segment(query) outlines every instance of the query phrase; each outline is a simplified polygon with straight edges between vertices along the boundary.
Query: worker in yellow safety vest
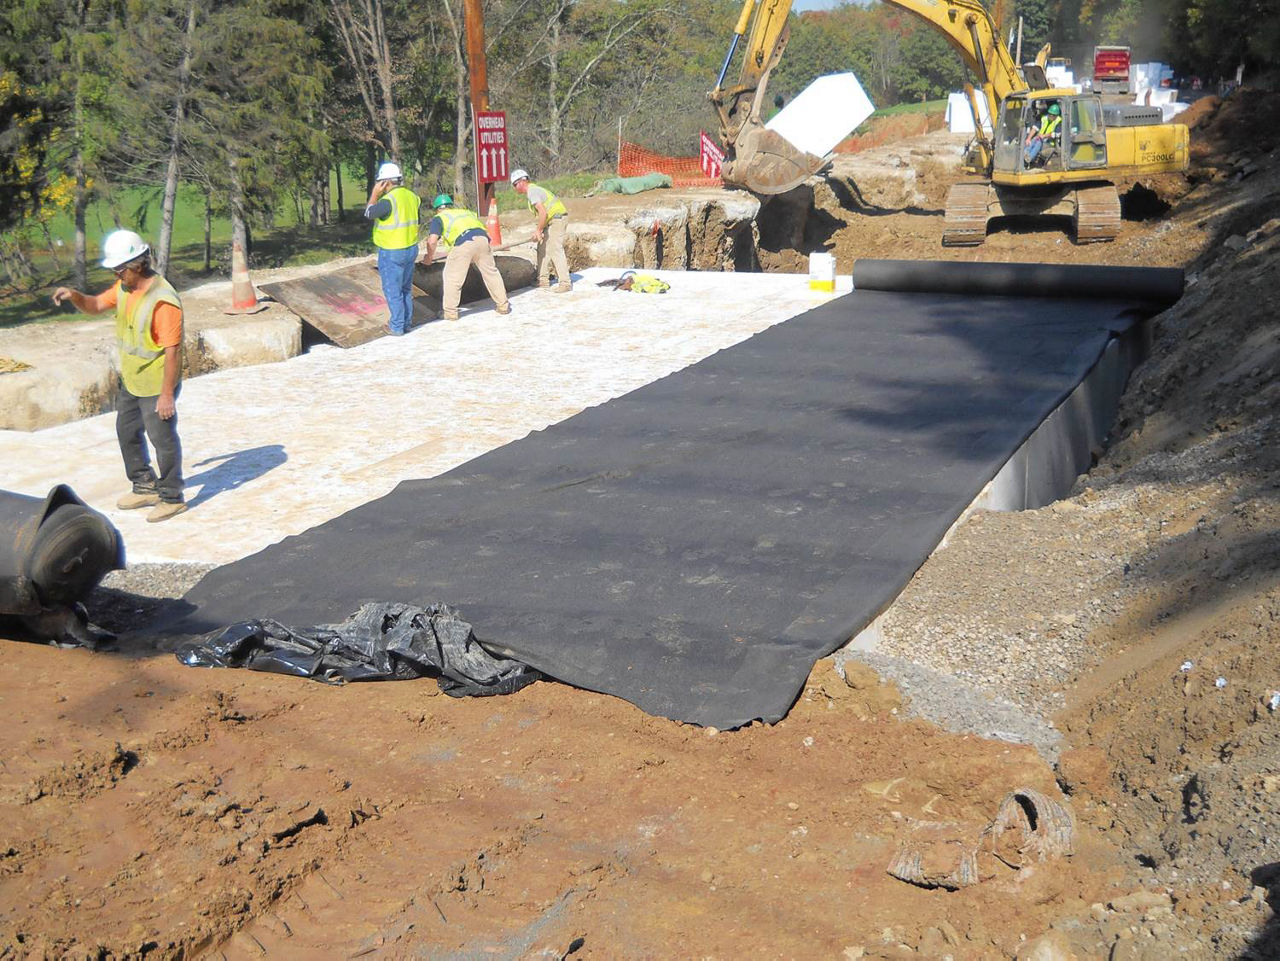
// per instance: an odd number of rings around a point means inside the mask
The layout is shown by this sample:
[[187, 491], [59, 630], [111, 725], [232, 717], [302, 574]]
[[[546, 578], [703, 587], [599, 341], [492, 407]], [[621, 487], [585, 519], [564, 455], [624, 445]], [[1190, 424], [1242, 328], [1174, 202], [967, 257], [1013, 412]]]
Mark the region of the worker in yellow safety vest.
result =
[[1044, 165], [1053, 153], [1045, 148], [1056, 148], [1059, 140], [1061, 121], [1061, 106], [1053, 101], [1042, 115], [1038, 115], [1039, 123], [1031, 125], [1026, 141], [1024, 162], [1027, 167]]
[[462, 290], [470, 266], [474, 263], [495, 305], [496, 312], [501, 315], [509, 314], [511, 310], [504, 283], [494, 260], [489, 237], [484, 225], [475, 212], [456, 205], [448, 194], [438, 194], [432, 204], [434, 215], [427, 228], [427, 245], [423, 263], [430, 264], [434, 259], [437, 246], [442, 244], [448, 251], [443, 272], [443, 316], [445, 320], [458, 320]]
[[[536, 217], [534, 236], [538, 243], [537, 253], [538, 281], [539, 289], [565, 293], [572, 289], [565, 248], [568, 215], [565, 205], [553, 192], [530, 181], [524, 169], [514, 169], [510, 176], [511, 183], [516, 192], [524, 196], [530, 209]], [[558, 284], [552, 289], [550, 282], [551, 269], [554, 264]]]
[[[166, 520], [188, 510], [183, 496], [182, 453], [177, 427], [176, 399], [180, 391], [182, 367], [183, 311], [179, 295], [166, 279], [152, 269], [149, 245], [133, 230], [116, 230], [104, 239], [102, 266], [114, 272], [117, 281], [95, 297], [66, 287], [58, 287], [52, 295], [55, 305], [70, 301], [79, 311], [93, 315], [115, 308], [121, 384], [116, 406], [117, 437], [132, 491], [119, 499], [116, 506], [122, 510], [152, 507], [146, 518], [150, 523]], [[155, 449], [157, 473], [152, 469], [146, 445], [147, 438]]]
[[412, 287], [414, 266], [418, 258], [420, 197], [404, 186], [402, 169], [394, 161], [381, 164], [364, 216], [373, 222], [373, 241], [378, 250], [378, 267], [383, 291], [390, 310], [389, 333], [402, 336], [409, 331], [413, 313]]

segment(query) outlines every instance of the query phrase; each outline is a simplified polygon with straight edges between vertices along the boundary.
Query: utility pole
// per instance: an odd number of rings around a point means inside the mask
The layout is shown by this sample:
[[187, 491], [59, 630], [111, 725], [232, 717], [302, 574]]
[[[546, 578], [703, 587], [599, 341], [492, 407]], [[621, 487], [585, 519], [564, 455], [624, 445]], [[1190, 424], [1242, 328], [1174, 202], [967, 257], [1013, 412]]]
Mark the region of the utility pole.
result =
[[[472, 109], [473, 145], [478, 143], [479, 132], [475, 122], [476, 112], [489, 110], [489, 99], [487, 83], [487, 69], [482, 0], [464, 0], [464, 15], [471, 105]], [[480, 182], [480, 171], [478, 163], [476, 167], [477, 201], [476, 209], [483, 218], [494, 195], [494, 184]]]

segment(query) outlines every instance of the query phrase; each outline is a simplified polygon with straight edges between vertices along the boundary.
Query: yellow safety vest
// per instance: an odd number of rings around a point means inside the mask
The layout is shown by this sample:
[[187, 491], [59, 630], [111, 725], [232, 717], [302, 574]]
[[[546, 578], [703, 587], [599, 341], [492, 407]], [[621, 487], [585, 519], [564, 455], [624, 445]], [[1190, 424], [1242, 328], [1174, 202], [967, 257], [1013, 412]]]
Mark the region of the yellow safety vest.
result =
[[1054, 133], [1061, 122], [1061, 116], [1046, 114], [1042, 120], [1039, 135], [1043, 138], [1047, 139]]
[[441, 218], [442, 226], [441, 243], [447, 248], [452, 247], [461, 235], [467, 231], [475, 229], [485, 230], [485, 226], [476, 213], [467, 209], [454, 207], [456, 208], [443, 208], [435, 212], [437, 216]]
[[[547, 188], [543, 187], [542, 190], [546, 192], [547, 198], [544, 203], [547, 213], [548, 222], [558, 216], [567, 216], [567, 210], [562, 201], [552, 191]], [[529, 200], [526, 192], [526, 198], [530, 211], [535, 211], [536, 207], [534, 203]], [[531, 182], [529, 185], [530, 189], [537, 186]]]
[[641, 293], [662, 294], [670, 290], [670, 285], [656, 276], [638, 273], [634, 271], [626, 271], [619, 279], [621, 283], [630, 280], [629, 290]]
[[132, 311], [128, 310], [129, 294], [117, 280], [116, 333], [120, 351], [120, 371], [125, 388], [136, 397], [152, 397], [161, 394], [164, 372], [164, 351], [152, 336], [152, 319], [155, 308], [161, 303], [167, 303], [181, 309], [181, 302], [175, 290], [162, 276], [156, 275], [148, 289], [138, 300]]
[[383, 249], [400, 250], [417, 245], [419, 238], [419, 209], [421, 201], [417, 194], [401, 185], [386, 193], [385, 198], [390, 201], [392, 208], [391, 213], [386, 217], [375, 221], [373, 229], [373, 241], [376, 246]]

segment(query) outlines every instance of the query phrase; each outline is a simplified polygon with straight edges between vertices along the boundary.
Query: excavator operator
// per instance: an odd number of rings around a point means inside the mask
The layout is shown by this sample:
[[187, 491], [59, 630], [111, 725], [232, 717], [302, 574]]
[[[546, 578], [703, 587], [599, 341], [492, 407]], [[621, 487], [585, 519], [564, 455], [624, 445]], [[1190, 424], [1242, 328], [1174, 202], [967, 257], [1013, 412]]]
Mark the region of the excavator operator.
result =
[[1034, 108], [1035, 112], [1029, 126], [1024, 148], [1024, 166], [1029, 167], [1037, 166], [1043, 167], [1056, 152], [1060, 138], [1061, 116], [1061, 108], [1058, 102], [1051, 102], [1046, 110], [1041, 102], [1037, 102]]

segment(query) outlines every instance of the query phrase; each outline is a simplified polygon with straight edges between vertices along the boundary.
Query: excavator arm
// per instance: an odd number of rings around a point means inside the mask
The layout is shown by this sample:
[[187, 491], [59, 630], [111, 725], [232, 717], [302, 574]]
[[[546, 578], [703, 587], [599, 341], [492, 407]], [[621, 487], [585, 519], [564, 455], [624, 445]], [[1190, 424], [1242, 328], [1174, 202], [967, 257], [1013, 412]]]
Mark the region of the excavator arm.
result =
[[[788, 37], [787, 19], [792, 5], [790, 0], [744, 0], [731, 45], [715, 85], [709, 96], [719, 115], [721, 139], [727, 153], [721, 175], [725, 183], [764, 195], [787, 191], [821, 169], [825, 160], [799, 150], [764, 126], [759, 114], [770, 72], [780, 59]], [[1028, 89], [986, 8], [976, 0], [884, 0], [940, 30], [978, 81], [969, 101], [975, 115], [978, 165], [989, 168], [994, 149], [981, 124], [975, 97], [983, 96], [993, 121], [1005, 96]], [[748, 38], [738, 82], [728, 88], [723, 85], [732, 59], [742, 38]]]
[[[798, 185], [822, 167], [823, 160], [796, 148], [779, 135], [766, 129], [760, 117], [760, 108], [767, 86], [769, 74], [780, 59], [789, 37], [788, 16], [792, 5], [791, 0], [745, 0], [731, 42], [714, 90], [708, 95], [718, 113], [721, 141], [727, 150], [721, 180], [732, 186], [740, 186], [759, 194], [768, 195], [782, 193]], [[740, 74], [736, 83], [726, 89], [724, 82], [737, 47], [745, 36], [747, 41]]]

